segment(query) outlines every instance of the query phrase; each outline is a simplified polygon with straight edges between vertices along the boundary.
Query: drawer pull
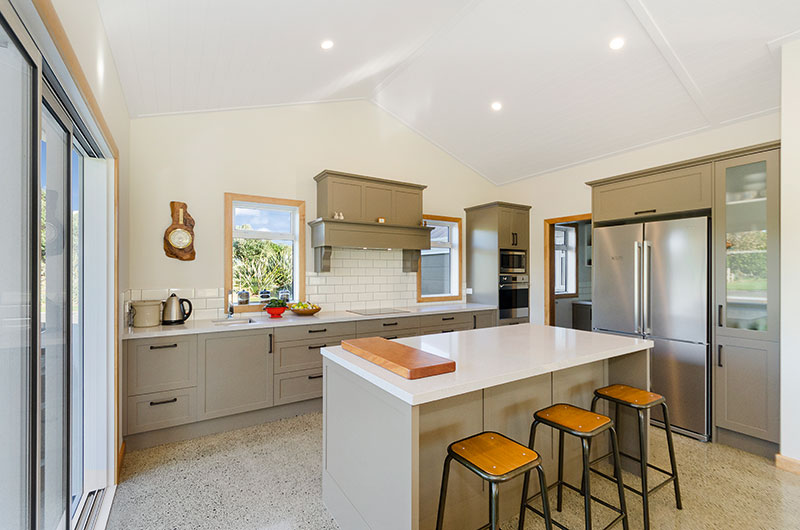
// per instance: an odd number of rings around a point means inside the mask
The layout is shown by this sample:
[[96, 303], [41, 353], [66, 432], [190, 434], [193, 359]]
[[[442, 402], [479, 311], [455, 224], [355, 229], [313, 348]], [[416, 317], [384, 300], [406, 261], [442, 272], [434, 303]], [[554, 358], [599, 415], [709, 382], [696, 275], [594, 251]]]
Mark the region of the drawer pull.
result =
[[312, 330], [314, 329], [310, 329], [309, 328], [308, 333], [322, 333], [327, 331], [327, 328], [321, 328], [323, 329]]
[[152, 401], [150, 402], [150, 406], [154, 406], [166, 404], [173, 403], [177, 402], [178, 399], [179, 398], [175, 397], [170, 399], [159, 401]]
[[323, 344], [319, 345], [312, 345], [308, 346], [308, 350], [310, 350], [319, 349], [327, 346], [327, 344]]
[[152, 345], [148, 348], [151, 350], [177, 348], [178, 346], [177, 342], [172, 344], [160, 345]]
[[398, 325], [398, 322], [396, 320], [395, 322], [383, 323], [382, 325], [385, 327], [394, 326]]
[[309, 375], [308, 378], [310, 380], [322, 378], [324, 376], [321, 374], [317, 375]]
[[385, 337], [386, 340], [393, 340], [398, 338], [398, 336], [394, 335], [396, 336]]
[[454, 329], [449, 329], [451, 330], [443, 330], [442, 333], [451, 333], [455, 331]]
[[657, 210], [655, 209], [648, 209], [650, 210], [646, 210], [638, 211], [634, 212], [634, 215], [640, 215], [645, 214], [656, 213]]
[[442, 317], [442, 321], [450, 321], [455, 319], [455, 317], [451, 316], [449, 317]]

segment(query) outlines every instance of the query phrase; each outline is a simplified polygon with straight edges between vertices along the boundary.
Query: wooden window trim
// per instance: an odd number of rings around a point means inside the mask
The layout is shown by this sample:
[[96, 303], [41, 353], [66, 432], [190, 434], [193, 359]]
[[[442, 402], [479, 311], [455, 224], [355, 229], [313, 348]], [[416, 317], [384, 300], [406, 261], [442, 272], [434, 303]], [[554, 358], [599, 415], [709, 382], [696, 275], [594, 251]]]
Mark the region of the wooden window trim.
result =
[[555, 296], [553, 292], [554, 278], [554, 271], [552, 266], [554, 241], [554, 229], [556, 224], [583, 221], [592, 221], [591, 213], [556, 218], [544, 219], [544, 283], [544, 321], [545, 325], [555, 325]]
[[557, 226], [563, 226], [572, 227], [575, 231], [575, 246], [574, 255], [575, 259], [574, 272], [574, 280], [575, 292], [560, 293], [558, 294], [554, 293], [554, 299], [572, 298], [576, 298], [579, 296], [578, 273], [579, 264], [578, 261], [578, 244], [579, 236], [578, 231], [580, 226], [578, 222], [572, 223], [558, 223], [554, 225], [554, 231]]
[[[224, 283], [226, 295], [225, 305], [228, 305], [227, 295], [232, 289], [232, 250], [233, 228], [233, 202], [245, 202], [296, 207], [298, 211], [298, 250], [296, 259], [298, 260], [298, 300], [305, 300], [306, 267], [305, 252], [305, 201], [299, 200], [275, 198], [243, 194], [224, 193], [224, 223], [225, 231], [224, 264], [225, 274]], [[262, 311], [264, 304], [251, 304], [246, 306], [234, 305], [234, 313]]]
[[418, 303], [452, 301], [460, 301], [462, 297], [463, 271], [463, 240], [462, 219], [459, 217], [453, 217], [424, 214], [422, 220], [440, 221], [453, 223], [457, 225], [458, 237], [458, 291], [456, 295], [442, 296], [427, 296], [423, 297], [421, 294], [421, 256], [418, 265], [416, 277], [416, 291]]

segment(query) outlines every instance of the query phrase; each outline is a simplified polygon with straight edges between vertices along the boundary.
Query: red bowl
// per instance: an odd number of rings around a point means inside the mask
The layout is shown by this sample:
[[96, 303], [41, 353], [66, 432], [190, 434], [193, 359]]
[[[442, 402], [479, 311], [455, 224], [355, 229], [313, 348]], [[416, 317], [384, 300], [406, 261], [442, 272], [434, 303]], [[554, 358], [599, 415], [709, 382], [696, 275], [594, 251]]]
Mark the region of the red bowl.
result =
[[284, 313], [286, 309], [286, 307], [267, 307], [266, 310], [270, 315], [270, 318], [281, 318], [282, 313]]

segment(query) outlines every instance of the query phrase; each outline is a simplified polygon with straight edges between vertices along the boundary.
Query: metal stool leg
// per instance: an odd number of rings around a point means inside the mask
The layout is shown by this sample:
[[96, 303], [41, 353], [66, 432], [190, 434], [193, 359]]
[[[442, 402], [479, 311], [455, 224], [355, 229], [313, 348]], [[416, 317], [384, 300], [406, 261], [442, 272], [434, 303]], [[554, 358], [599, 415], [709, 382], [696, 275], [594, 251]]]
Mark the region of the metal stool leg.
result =
[[563, 471], [564, 449], [564, 431], [559, 431], [558, 465], [557, 502], [557, 511], [562, 512], [563, 490]]
[[448, 454], [444, 462], [441, 487], [440, 492], [438, 511], [437, 517], [436, 530], [441, 530], [443, 523], [444, 513], [449, 475], [449, 470], [452, 457]]
[[640, 458], [641, 478], [642, 489], [643, 511], [644, 529], [649, 530], [649, 498], [647, 474], [648, 470], [647, 421], [646, 422], [645, 410], [638, 410]]
[[[539, 478], [541, 493], [545, 526], [546, 530], [552, 530], [552, 523], [548, 495], [548, 488], [544, 470], [540, 464], [537, 468]], [[519, 530], [523, 530], [522, 525]]]
[[591, 507], [590, 478], [590, 465], [589, 446], [588, 441], [584, 438], [581, 439], [582, 446], [583, 468], [583, 490], [585, 510], [585, 530], [591, 530], [592, 526]]
[[526, 507], [528, 499], [528, 492], [530, 479], [530, 475], [531, 471], [527, 471], [524, 475], [522, 493], [522, 497], [520, 510], [519, 517], [518, 530], [524, 530], [525, 519], [526, 515]]
[[498, 502], [499, 498], [498, 483], [494, 482], [490, 482], [489, 508], [490, 518], [490, 526], [491, 530], [499, 530], [499, 525], [498, 521], [499, 517], [498, 510]]
[[674, 479], [673, 480], [675, 493], [676, 505], [677, 509], [682, 509], [682, 504], [679, 485], [677, 468], [674, 450], [673, 439], [670, 421], [669, 422], [668, 408], [665, 402], [662, 404], [663, 416], [669, 453], [671, 468]]
[[622, 477], [620, 458], [617, 436], [615, 428], [612, 427], [609, 431], [611, 437], [612, 447], [614, 458], [615, 477], [617, 482], [620, 508], [624, 515], [623, 520], [623, 529], [628, 530], [629, 526], [623, 482]]

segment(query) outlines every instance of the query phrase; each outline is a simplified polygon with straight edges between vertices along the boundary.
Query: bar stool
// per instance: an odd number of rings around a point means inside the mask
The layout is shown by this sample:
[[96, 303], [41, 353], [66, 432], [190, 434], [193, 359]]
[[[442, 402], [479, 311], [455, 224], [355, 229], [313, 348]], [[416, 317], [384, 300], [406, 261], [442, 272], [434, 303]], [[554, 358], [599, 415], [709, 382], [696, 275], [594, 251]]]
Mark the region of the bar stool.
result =
[[[584, 499], [585, 523], [586, 530], [592, 530], [591, 501], [593, 500], [617, 513], [617, 517], [606, 526], [604, 530], [611, 528], [621, 521], [625, 530], [629, 527], [626, 508], [617, 439], [613, 421], [608, 417], [601, 414], [567, 404], [556, 404], [535, 413], [530, 435], [529, 447], [534, 448], [537, 427], [541, 424], [548, 425], [559, 432], [558, 468], [558, 479], [553, 486], [557, 487], [557, 511], [562, 512], [563, 486], [583, 495]], [[619, 508], [591, 495], [590, 489], [590, 441], [594, 438], [608, 430], [612, 446], [612, 453], [615, 457], [615, 478], [607, 477], [617, 484], [619, 499]], [[564, 433], [578, 437], [582, 443], [583, 481], [580, 489], [566, 482], [563, 477], [564, 443]], [[519, 517], [519, 530], [523, 529], [526, 508], [540, 515], [538, 511], [530, 505], [529, 501], [537, 497], [538, 493], [529, 499], [524, 498]], [[564, 530], [569, 530], [566, 526], [552, 519], [552, 524]], [[542, 494], [546, 491], [543, 487]]]
[[[595, 411], [596, 403], [600, 398], [615, 404], [615, 416], [618, 422], [620, 405], [629, 407], [637, 411], [638, 416], [640, 459], [625, 453], [620, 453], [624, 456], [640, 463], [642, 490], [640, 491], [626, 485], [626, 488], [642, 497], [644, 525], [645, 530], [650, 529], [649, 518], [649, 495], [673, 481], [677, 509], [682, 509], [682, 505], [670, 422], [669, 421], [668, 409], [664, 396], [622, 384], [616, 384], [595, 390], [591, 408]], [[647, 428], [647, 419], [644, 412], [660, 405], [662, 408], [671, 468], [670, 472], [648, 463]], [[648, 489], [647, 471], [648, 467], [667, 475], [667, 479], [651, 489]], [[611, 455], [607, 454], [594, 460], [593, 464]], [[600, 470], [592, 469], [596, 474], [606, 476]]]
[[[441, 530], [443, 522], [450, 463], [454, 459], [479, 476], [490, 483], [489, 508], [491, 521], [480, 530], [488, 528], [495, 530], [499, 529], [498, 503], [499, 499], [498, 485], [524, 473], [525, 479], [522, 495], [522, 503], [525, 504], [530, 472], [533, 468], [537, 470], [541, 486], [546, 492], [546, 480], [538, 453], [496, 432], [487, 431], [462, 439], [449, 445], [444, 463], [438, 510], [436, 529]], [[549, 505], [546, 493], [542, 500], [546, 529], [551, 530]]]

